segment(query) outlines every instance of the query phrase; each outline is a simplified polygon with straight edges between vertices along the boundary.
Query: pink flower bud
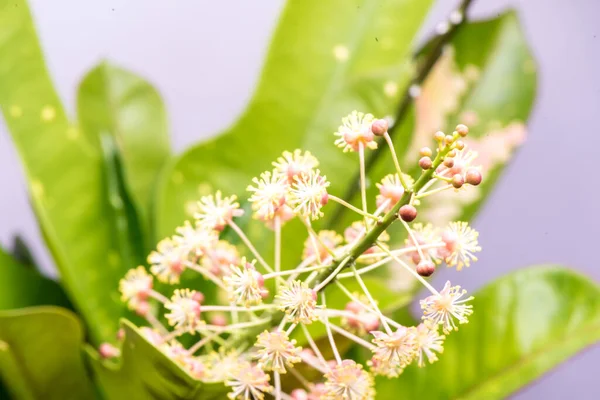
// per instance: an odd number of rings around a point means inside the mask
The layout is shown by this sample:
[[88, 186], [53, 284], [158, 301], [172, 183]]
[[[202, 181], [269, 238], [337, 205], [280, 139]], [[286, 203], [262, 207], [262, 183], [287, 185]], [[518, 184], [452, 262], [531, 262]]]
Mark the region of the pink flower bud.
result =
[[380, 324], [380, 320], [378, 316], [374, 314], [367, 314], [362, 317], [363, 319], [363, 323], [364, 329], [368, 332], [374, 331], [378, 329]]
[[459, 174], [455, 174], [452, 178], [452, 182], [451, 182], [454, 188], [458, 189], [462, 187], [464, 184], [464, 180], [463, 176]]
[[105, 359], [117, 357], [120, 355], [120, 350], [114, 346], [109, 343], [102, 343], [99, 347], [98, 351], [99, 351], [100, 356]]
[[400, 208], [399, 212], [399, 216], [403, 221], [407, 222], [411, 222], [416, 219], [417, 215], [417, 210], [414, 206], [410, 205], [405, 205]]
[[374, 135], [378, 136], [382, 136], [387, 132], [388, 128], [388, 124], [387, 120], [383, 119], [379, 119], [375, 121], [371, 124], [371, 129]]
[[433, 165], [431, 158], [428, 156], [423, 156], [419, 161], [419, 167], [423, 169], [423, 170], [427, 170], [431, 168], [432, 168], [432, 163]]
[[305, 390], [301, 389], [294, 389], [291, 393], [290, 395], [291, 399], [296, 400], [309, 400], [308, 394]]
[[210, 323], [211, 325], [220, 326], [226, 326], [228, 322], [226, 317], [224, 315], [220, 314], [215, 314], [210, 317]]
[[480, 171], [474, 168], [469, 168], [466, 173], [466, 182], [471, 185], [476, 186], [480, 184], [482, 180], [482, 175]]
[[468, 127], [466, 125], [460, 124], [458, 125], [457, 125], [455, 129], [459, 134], [460, 136], [464, 137], [468, 135], [469, 131]]
[[435, 271], [435, 265], [432, 261], [428, 260], [421, 260], [418, 264], [416, 269], [418, 274], [425, 277], [431, 276]]

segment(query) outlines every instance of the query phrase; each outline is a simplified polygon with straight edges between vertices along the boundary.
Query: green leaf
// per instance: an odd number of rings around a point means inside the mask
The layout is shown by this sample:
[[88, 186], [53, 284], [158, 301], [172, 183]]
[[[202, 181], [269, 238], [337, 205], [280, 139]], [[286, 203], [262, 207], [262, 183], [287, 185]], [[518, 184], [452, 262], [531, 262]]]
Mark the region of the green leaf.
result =
[[502, 399], [529, 383], [579, 351], [600, 340], [600, 287], [585, 277], [559, 266], [548, 265], [525, 269], [509, 274], [476, 293], [473, 302], [474, 312], [469, 322], [447, 338], [440, 361], [420, 369], [411, 365], [398, 379], [378, 379], [378, 399], [399, 399], [398, 394], [407, 399], [425, 398], [432, 399]]
[[227, 389], [221, 384], [205, 384], [195, 379], [158, 349], [144, 338], [137, 328], [130, 321], [122, 320], [122, 327], [125, 332], [125, 339], [122, 349], [122, 356], [118, 365], [102, 361], [94, 350], [88, 347], [87, 353], [97, 380], [107, 399], [129, 399], [133, 400], [142, 399], [209, 399], [223, 394]]
[[95, 340], [104, 341], [113, 339], [120, 319], [126, 309], [119, 300], [118, 281], [131, 265], [124, 264], [116, 232], [118, 228], [109, 199], [104, 168], [103, 152], [98, 141], [82, 135], [76, 127], [70, 126], [46, 69], [29, 10], [24, 0], [0, 0], [0, 104], [5, 121], [24, 166], [33, 205], [42, 231], [53, 256], [68, 294], [90, 327], [90, 333]]
[[58, 400], [75, 399], [94, 399], [93, 387], [87, 376], [80, 349], [83, 338], [83, 329], [77, 317], [65, 309], [54, 307], [37, 307], [19, 310], [0, 311], [0, 376], [8, 391], [17, 399], [54, 399]]
[[0, 248], [0, 310], [4, 310], [39, 305], [57, 305], [70, 307], [69, 301], [58, 283], [41, 275], [34, 269], [17, 261], [7, 253]]
[[[283, 12], [266, 60], [260, 82], [246, 112], [232, 128], [217, 138], [194, 147], [177, 159], [165, 173], [158, 199], [158, 236], [170, 235], [175, 227], [188, 218], [198, 197], [220, 189], [227, 194], [236, 194], [246, 197], [243, 191], [254, 176], [271, 167], [271, 163], [285, 150], [300, 148], [313, 152], [321, 161], [321, 169], [333, 182], [332, 193], [340, 194], [358, 167], [357, 154], [345, 154], [333, 144], [335, 132], [342, 118], [354, 109], [365, 110], [381, 115], [389, 115], [399, 101], [396, 93], [386, 94], [384, 87], [399, 88], [407, 83], [411, 67], [411, 43], [431, 4], [431, 0], [337, 0], [327, 1], [311, 0], [307, 1], [289, 1]], [[289, 223], [283, 233], [286, 249], [283, 255], [284, 269], [298, 262], [300, 249], [307, 233], [300, 223]], [[272, 240], [265, 240], [265, 229], [256, 222], [249, 227], [250, 235], [259, 242], [261, 250], [270, 249]]]
[[90, 71], [81, 82], [78, 94], [78, 116], [81, 129], [91, 142], [98, 141], [101, 135], [106, 133], [113, 136], [123, 163], [124, 179], [145, 227], [144, 231], [149, 231], [152, 201], [154, 194], [155, 184], [159, 171], [170, 156], [167, 116], [160, 95], [147, 81], [122, 68], [103, 62]]

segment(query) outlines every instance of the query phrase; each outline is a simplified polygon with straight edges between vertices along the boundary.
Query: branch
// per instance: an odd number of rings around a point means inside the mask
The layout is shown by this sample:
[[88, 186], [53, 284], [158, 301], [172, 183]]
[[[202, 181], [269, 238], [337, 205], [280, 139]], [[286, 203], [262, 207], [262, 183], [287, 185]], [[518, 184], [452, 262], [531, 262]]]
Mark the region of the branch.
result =
[[[420, 86], [425, 80], [440, 57], [446, 44], [449, 43], [461, 26], [463, 26], [466, 20], [466, 14], [473, 0], [462, 0], [461, 4], [455, 11], [459, 12], [462, 18], [460, 22], [455, 24], [450, 23], [448, 30], [444, 33], [437, 36], [428, 43], [431, 48], [426, 56], [418, 66], [416, 70], [415, 75], [404, 90], [404, 94], [394, 117], [393, 124], [387, 131], [392, 139], [401, 123], [405, 118], [412, 104], [413, 98], [410, 93], [410, 88], [415, 85]], [[338, 204], [325, 225], [328, 229], [334, 226], [336, 222], [340, 221], [342, 216], [346, 210], [346, 208]], [[375, 164], [380, 157], [385, 146], [382, 146], [380, 142], [378, 148], [370, 152], [365, 164], [365, 169], [368, 170]], [[351, 181], [347, 191], [342, 199], [349, 201], [355, 196], [359, 189], [358, 181], [359, 177], [358, 172]], [[416, 57], [427, 49], [422, 48], [415, 56]]]

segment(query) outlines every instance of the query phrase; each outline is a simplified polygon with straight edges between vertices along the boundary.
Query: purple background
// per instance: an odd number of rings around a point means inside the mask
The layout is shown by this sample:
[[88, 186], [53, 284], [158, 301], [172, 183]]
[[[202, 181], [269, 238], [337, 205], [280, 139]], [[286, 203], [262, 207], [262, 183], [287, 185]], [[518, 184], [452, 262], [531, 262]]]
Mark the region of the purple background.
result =
[[[472, 291], [509, 271], [532, 264], [549, 262], [565, 264], [600, 281], [600, 271], [594, 259], [600, 236], [600, 202], [597, 198], [598, 173], [595, 168], [600, 140], [597, 124], [600, 107], [600, 0], [475, 0], [472, 17], [493, 16], [510, 5], [517, 9], [540, 67], [537, 105], [529, 122], [529, 139], [507, 171], [475, 223], [485, 250], [478, 264], [461, 275], [461, 284]], [[233, 1], [178, 1], [175, 7], [163, 0], [76, 1], [72, 0], [30, 0], [51, 72], [68, 110], [73, 114], [77, 82], [102, 56], [140, 73], [156, 85], [163, 95], [169, 111], [175, 150], [180, 151], [199, 139], [220, 132], [239, 115], [250, 96], [259, 72], [268, 41], [282, 5], [283, 0]], [[14, 232], [22, 232], [33, 246], [46, 271], [52, 275], [52, 263], [43, 245], [27, 200], [22, 173], [14, 150], [3, 124], [0, 128], [0, 239], [5, 246]], [[600, 359], [600, 347], [596, 346], [579, 355], [515, 395], [514, 399], [599, 399], [595, 372]], [[422, 34], [426, 34], [456, 6], [457, 1], [439, 0], [430, 14]]]

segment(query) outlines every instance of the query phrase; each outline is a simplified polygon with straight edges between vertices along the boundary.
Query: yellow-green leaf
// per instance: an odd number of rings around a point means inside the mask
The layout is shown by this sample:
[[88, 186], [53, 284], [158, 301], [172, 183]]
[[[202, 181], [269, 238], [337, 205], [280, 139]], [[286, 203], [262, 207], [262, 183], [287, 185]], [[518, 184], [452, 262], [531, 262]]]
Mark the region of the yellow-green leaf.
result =
[[82, 359], [81, 346], [83, 339], [83, 330], [79, 319], [69, 311], [58, 307], [35, 307], [0, 312], [0, 377], [9, 393], [19, 399], [77, 400], [94, 398], [95, 394]]
[[378, 400], [415, 399], [420, 398], [429, 399], [480, 400], [503, 399], [586, 347], [600, 340], [600, 287], [589, 279], [565, 268], [551, 265], [546, 265], [516, 271], [498, 280], [476, 293], [473, 302], [474, 312], [468, 324], [460, 326], [459, 330], [449, 335], [444, 346], [444, 351], [437, 363], [421, 368], [411, 366], [397, 379], [377, 379]]

